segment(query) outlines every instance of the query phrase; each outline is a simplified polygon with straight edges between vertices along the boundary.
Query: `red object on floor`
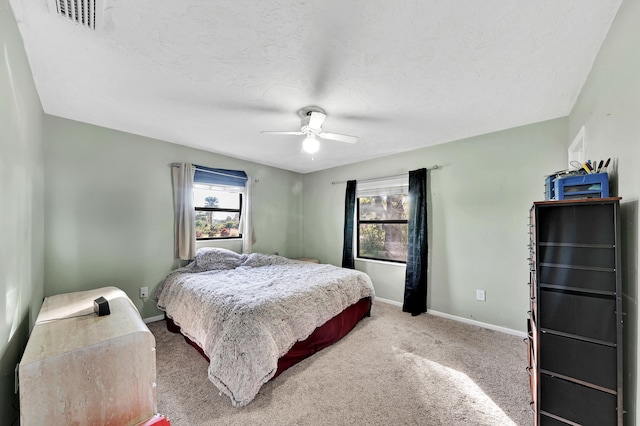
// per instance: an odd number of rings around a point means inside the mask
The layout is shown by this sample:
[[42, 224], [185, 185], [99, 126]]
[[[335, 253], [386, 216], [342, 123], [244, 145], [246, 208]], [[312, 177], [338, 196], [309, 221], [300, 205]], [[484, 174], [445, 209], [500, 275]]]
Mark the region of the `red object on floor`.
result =
[[151, 418], [143, 422], [138, 424], [137, 426], [147, 426], [151, 425], [162, 426], [170, 426], [170, 421], [166, 417], [162, 415], [156, 414]]

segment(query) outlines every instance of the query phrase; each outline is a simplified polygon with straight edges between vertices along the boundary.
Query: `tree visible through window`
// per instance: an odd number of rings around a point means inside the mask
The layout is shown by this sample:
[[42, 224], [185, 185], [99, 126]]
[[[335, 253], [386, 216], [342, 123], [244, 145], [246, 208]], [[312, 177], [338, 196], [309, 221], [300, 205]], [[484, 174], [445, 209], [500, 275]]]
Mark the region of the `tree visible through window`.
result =
[[407, 215], [409, 198], [407, 194], [396, 194], [365, 197], [358, 197], [357, 202], [357, 227], [358, 257], [365, 258], [405, 263], [407, 256], [407, 242], [408, 226]]
[[241, 234], [239, 229], [242, 204], [242, 194], [235, 191], [231, 192], [222, 185], [194, 184], [193, 192], [194, 196], [196, 235], [196, 239], [201, 240], [221, 238], [240, 238]]

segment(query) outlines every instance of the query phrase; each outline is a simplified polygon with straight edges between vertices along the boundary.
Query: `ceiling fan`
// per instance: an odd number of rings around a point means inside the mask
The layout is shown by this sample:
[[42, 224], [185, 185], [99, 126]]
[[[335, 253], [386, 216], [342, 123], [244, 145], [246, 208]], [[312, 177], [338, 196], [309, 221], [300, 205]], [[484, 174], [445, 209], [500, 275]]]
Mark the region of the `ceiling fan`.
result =
[[263, 134], [292, 135], [307, 135], [302, 145], [302, 149], [306, 152], [313, 154], [319, 150], [319, 142], [317, 138], [348, 143], [356, 143], [359, 139], [354, 136], [332, 133], [322, 132], [322, 126], [327, 115], [321, 108], [313, 106], [305, 107], [298, 111], [298, 114], [301, 118], [301, 127], [300, 131], [293, 132], [283, 131], [262, 131]]

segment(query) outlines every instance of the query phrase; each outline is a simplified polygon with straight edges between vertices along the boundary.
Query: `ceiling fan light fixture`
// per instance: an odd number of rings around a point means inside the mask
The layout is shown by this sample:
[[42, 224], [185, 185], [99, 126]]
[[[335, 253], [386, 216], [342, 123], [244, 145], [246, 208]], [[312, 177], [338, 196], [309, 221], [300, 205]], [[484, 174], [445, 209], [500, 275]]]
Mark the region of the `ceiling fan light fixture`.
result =
[[298, 136], [307, 135], [302, 142], [302, 147], [301, 151], [312, 155], [319, 151], [320, 145], [318, 138], [335, 141], [353, 144], [358, 141], [358, 137], [348, 135], [333, 133], [327, 133], [322, 130], [322, 126], [327, 115], [323, 110], [317, 107], [306, 107], [298, 111], [301, 121], [300, 131], [261, 131], [262, 134], [283, 135], [294, 135]]
[[313, 134], [309, 134], [304, 140], [302, 144], [302, 150], [310, 154], [314, 154], [314, 153], [318, 152], [320, 146], [319, 142]]

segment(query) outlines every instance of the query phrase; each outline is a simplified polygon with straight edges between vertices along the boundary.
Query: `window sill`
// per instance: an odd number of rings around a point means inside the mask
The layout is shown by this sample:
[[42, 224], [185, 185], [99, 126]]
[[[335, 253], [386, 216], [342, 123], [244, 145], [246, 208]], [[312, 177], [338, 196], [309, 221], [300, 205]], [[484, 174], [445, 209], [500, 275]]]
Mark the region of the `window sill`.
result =
[[205, 242], [216, 241], [235, 240], [241, 240], [243, 236], [238, 236], [240, 237], [218, 237], [204, 238], [196, 239], [196, 242]]
[[232, 239], [222, 239], [200, 240], [196, 240], [196, 249], [207, 247], [217, 247], [230, 249], [234, 251], [242, 251], [242, 239], [236, 238]]
[[355, 258], [354, 260], [357, 262], [362, 262], [378, 264], [406, 268], [406, 263], [392, 262], [379, 260], [362, 258]]

